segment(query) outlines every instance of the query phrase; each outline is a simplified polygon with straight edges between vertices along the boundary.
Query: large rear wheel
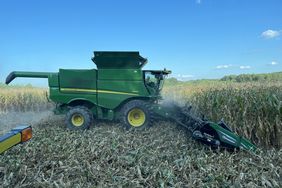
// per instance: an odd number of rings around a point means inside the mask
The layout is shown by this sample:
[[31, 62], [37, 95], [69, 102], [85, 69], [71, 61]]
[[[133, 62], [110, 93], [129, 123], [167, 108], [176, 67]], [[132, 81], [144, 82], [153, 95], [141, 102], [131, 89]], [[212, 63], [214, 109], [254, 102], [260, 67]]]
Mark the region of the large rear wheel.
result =
[[77, 106], [72, 108], [71, 108], [67, 114], [66, 115], [65, 123], [66, 123], [67, 128], [71, 129], [72, 130], [79, 130], [88, 129], [92, 123], [93, 119], [93, 115], [91, 111], [87, 108], [83, 106]]
[[150, 109], [149, 104], [143, 101], [139, 100], [132, 100], [124, 105], [121, 111], [121, 118], [122, 122], [126, 127], [128, 129], [132, 128], [133, 129], [143, 129], [149, 126], [152, 122], [152, 113]]

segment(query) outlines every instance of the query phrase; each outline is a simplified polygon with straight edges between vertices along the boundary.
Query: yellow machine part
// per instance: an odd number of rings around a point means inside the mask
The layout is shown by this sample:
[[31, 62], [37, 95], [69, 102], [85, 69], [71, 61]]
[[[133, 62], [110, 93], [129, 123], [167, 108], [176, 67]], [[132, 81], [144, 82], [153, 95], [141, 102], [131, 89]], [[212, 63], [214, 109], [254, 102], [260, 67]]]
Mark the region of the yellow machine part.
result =
[[18, 134], [13, 135], [10, 137], [1, 142], [0, 143], [0, 154], [7, 150], [8, 149], [19, 143], [21, 143], [21, 133], [16, 133]]
[[128, 117], [127, 116], [128, 120], [128, 121], [130, 125], [134, 127], [138, 127], [142, 126], [145, 122], [146, 120], [146, 116], [144, 112], [141, 109], [135, 108], [130, 111], [129, 110]]
[[77, 127], [82, 126], [84, 122], [85, 121], [83, 116], [80, 114], [74, 114], [71, 119], [73, 125]]

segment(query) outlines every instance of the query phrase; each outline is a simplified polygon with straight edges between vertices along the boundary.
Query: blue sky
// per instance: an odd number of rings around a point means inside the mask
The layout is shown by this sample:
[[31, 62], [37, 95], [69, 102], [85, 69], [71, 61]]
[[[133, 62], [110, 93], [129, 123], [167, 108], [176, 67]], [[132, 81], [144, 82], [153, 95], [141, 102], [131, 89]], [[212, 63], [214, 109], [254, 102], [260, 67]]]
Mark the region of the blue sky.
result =
[[[0, 82], [3, 82], [8, 73], [14, 70], [43, 71], [56, 71], [60, 68], [96, 68], [91, 59], [94, 50], [125, 51], [140, 51], [141, 55], [148, 58], [149, 62], [145, 69], [161, 69], [166, 68], [173, 71], [173, 76], [184, 79], [219, 78], [227, 74], [258, 73], [282, 71], [282, 0], [276, 0], [148, 0], [126, 0], [118, 1], [112, 0], [94, 1], [50, 0], [46, 1], [30, 0], [0, 0]], [[29, 80], [31, 79], [17, 79], [16, 83], [47, 84], [47, 81]]]

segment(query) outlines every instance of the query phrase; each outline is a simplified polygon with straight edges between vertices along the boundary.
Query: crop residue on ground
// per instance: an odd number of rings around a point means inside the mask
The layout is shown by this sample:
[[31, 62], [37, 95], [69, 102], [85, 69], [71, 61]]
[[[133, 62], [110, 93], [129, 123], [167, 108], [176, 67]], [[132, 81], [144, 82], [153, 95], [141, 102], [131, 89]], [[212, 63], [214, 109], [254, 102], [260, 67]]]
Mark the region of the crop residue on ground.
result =
[[253, 187], [262, 186], [272, 186], [277, 187], [281, 186], [281, 177], [282, 151], [271, 150], [253, 155], [247, 152], [230, 153], [223, 151], [212, 151], [190, 139], [188, 134], [181, 128], [169, 122], [159, 122], [147, 130], [141, 132], [131, 131], [125, 131], [121, 125], [117, 123], [101, 122], [97, 123], [87, 131], [69, 131], [64, 127], [62, 117], [53, 117], [34, 126], [34, 138], [29, 142], [23, 145], [18, 145], [0, 156], [0, 187], [13, 187], [17, 186], [26, 187], [98, 187], [114, 187], [118, 186], [131, 187], [193, 187], [211, 186], [216, 187], [221, 186], [228, 187], [232, 185]]

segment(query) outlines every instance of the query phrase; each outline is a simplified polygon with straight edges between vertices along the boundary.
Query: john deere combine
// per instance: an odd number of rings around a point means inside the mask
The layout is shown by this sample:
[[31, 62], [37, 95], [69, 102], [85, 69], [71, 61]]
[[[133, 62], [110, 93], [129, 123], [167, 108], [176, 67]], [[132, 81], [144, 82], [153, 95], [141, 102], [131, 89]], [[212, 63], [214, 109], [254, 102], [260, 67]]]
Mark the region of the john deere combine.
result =
[[96, 65], [98, 69], [82, 70], [60, 69], [57, 73], [48, 72], [13, 72], [6, 78], [6, 84], [8, 84], [17, 77], [48, 78], [50, 90], [50, 94], [49, 98], [56, 103], [56, 109], [53, 111], [57, 114], [66, 114], [65, 124], [70, 129], [87, 129], [93, 123], [95, 119], [120, 120], [127, 128], [142, 129], [149, 126], [157, 116], [162, 118], [171, 119], [187, 129], [193, 136], [198, 141], [216, 148], [221, 147], [231, 149], [237, 149], [256, 150], [255, 146], [247, 140], [235, 134], [224, 122], [216, 123], [205, 121], [196, 117], [176, 106], [172, 107], [168, 107], [161, 105], [162, 102], [160, 92], [164, 82], [164, 78], [172, 71], [164, 70], [141, 70], [148, 61], [139, 55], [139, 52], [94, 52], [94, 56], [92, 60]]

